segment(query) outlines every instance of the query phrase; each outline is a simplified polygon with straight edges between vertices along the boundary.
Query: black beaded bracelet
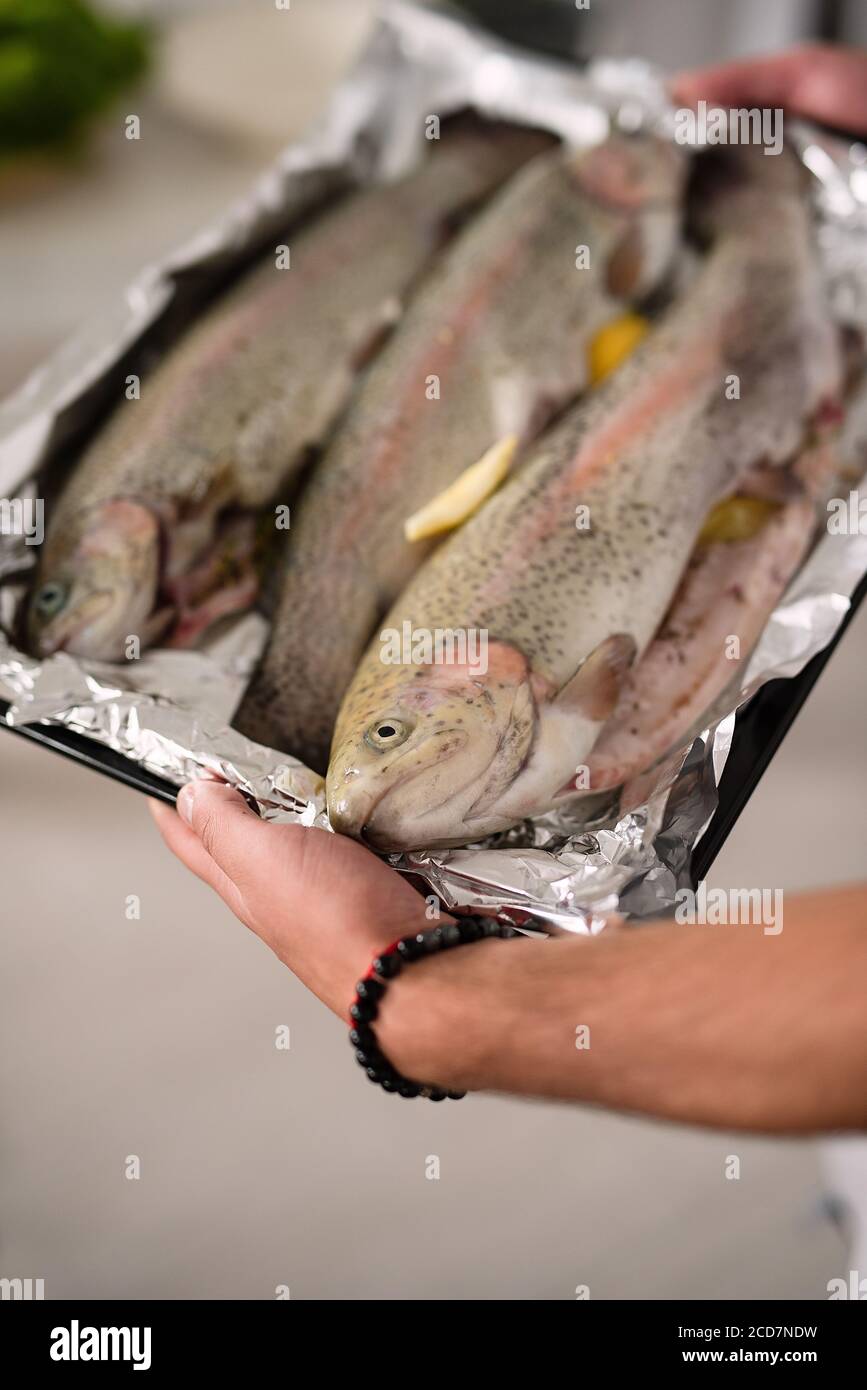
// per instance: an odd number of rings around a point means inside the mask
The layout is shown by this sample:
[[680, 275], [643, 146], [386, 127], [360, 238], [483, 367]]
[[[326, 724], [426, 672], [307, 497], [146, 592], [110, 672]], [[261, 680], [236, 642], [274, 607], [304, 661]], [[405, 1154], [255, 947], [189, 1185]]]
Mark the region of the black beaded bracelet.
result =
[[463, 915], [457, 921], [401, 938], [375, 957], [367, 974], [356, 986], [356, 994], [349, 1011], [352, 1022], [349, 1036], [357, 1061], [371, 1081], [377, 1083], [386, 1091], [407, 1098], [422, 1096], [434, 1101], [463, 1098], [466, 1093], [412, 1081], [402, 1076], [389, 1062], [379, 1047], [372, 1025], [379, 1013], [379, 1005], [386, 991], [387, 983], [398, 975], [405, 965], [438, 952], [492, 937], [509, 938], [516, 934], [512, 927], [493, 918]]

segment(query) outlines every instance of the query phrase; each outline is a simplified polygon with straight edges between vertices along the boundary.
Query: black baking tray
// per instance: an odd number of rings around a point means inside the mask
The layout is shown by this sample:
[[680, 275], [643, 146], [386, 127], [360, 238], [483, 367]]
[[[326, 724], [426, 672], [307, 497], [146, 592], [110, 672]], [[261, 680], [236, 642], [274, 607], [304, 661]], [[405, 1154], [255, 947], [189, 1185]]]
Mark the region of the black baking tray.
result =
[[[867, 593], [867, 574], [854, 591], [847, 613], [829, 644], [814, 656], [797, 676], [766, 682], [737, 715], [729, 755], [719, 784], [717, 808], [692, 857], [690, 869], [694, 887], [706, 876], [708, 871], [852, 619]], [[60, 725], [44, 723], [11, 727], [0, 720], [0, 728], [39, 744], [149, 796], [173, 804], [178, 790], [173, 784], [145, 770], [122, 755]], [[0, 699], [0, 716], [4, 716], [10, 705]]]
[[11, 726], [3, 722], [10, 703], [0, 698], [0, 728], [36, 743], [147, 795], [174, 804], [178, 789], [175, 785], [145, 770], [133, 761], [85, 736], [58, 725], [45, 722], [19, 726]]
[[690, 869], [694, 887], [704, 878], [804, 703], [867, 593], [867, 574], [861, 580], [852, 595], [849, 609], [831, 641], [811, 659], [797, 676], [772, 680], [764, 684], [737, 715], [729, 754], [719, 783], [717, 810], [693, 853]]

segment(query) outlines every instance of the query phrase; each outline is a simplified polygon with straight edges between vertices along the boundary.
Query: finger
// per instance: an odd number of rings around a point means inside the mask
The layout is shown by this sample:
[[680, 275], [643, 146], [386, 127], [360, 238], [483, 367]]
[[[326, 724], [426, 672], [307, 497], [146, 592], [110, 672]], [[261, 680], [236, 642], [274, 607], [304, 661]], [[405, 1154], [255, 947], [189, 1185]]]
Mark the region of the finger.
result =
[[[178, 815], [198, 849], [187, 839], [177, 844], [242, 920], [288, 963], [299, 931], [325, 938], [354, 922], [356, 894], [348, 890], [346, 877], [338, 871], [342, 862], [335, 837], [322, 830], [263, 822], [249, 807], [237, 789], [208, 780], [198, 780], [185, 786], [178, 795]], [[363, 849], [343, 843], [345, 854], [357, 850], [367, 858]]]
[[266, 823], [250, 811], [240, 794], [223, 784], [197, 780], [178, 793], [178, 819], [161, 809], [154, 813], [171, 849], [219, 893], [236, 914], [325, 1002], [342, 1015], [353, 983], [365, 971], [373, 954], [401, 935], [427, 925], [423, 901], [408, 883], [359, 844], [316, 828]]
[[[269, 827], [249, 811], [240, 795], [221, 784], [215, 788], [218, 796], [209, 798], [205, 792], [204, 804], [199, 805], [193, 788], [203, 784], [195, 783], [181, 790], [177, 802], [184, 807], [184, 816], [194, 820], [211, 845], [227, 862], [233, 858], [229, 846], [236, 822], [224, 812], [234, 810], [233, 801], [237, 798], [259, 831], [259, 842], [267, 840], [268, 861], [263, 866], [263, 882], [277, 891], [271, 904], [257, 904], [255, 891], [250, 901], [212, 855], [190, 823], [166, 804], [149, 799], [151, 814], [166, 845], [187, 868], [216, 892], [237, 917], [298, 973], [286, 940], [282, 939], [289, 919], [283, 908], [290, 893], [286, 892], [286, 865], [281, 854], [281, 833], [291, 835], [295, 827]], [[218, 808], [224, 819], [215, 822], [214, 811]], [[249, 874], [253, 857], [245, 865], [245, 874]], [[269, 829], [278, 831], [276, 838], [267, 834]], [[307, 913], [306, 926], [310, 923], [311, 914]], [[245, 823], [241, 834], [248, 834]]]
[[220, 867], [211, 857], [193, 831], [174, 810], [164, 803], [149, 798], [148, 802], [152, 817], [164, 842], [173, 854], [196, 876], [219, 894], [234, 912], [240, 916], [241, 901], [235, 886]]
[[373, 918], [393, 903], [398, 911], [420, 904], [414, 891], [361, 845], [319, 829], [266, 823], [253, 813], [236, 789], [209, 781], [197, 781], [183, 788], [178, 798], [178, 813], [210, 856], [241, 893], [251, 914], [268, 914], [278, 902], [282, 921], [304, 917], [308, 931], [324, 932]]
[[781, 54], [718, 65], [680, 74], [670, 82], [670, 90], [675, 100], [692, 107], [700, 100], [725, 107], [750, 106], [784, 108], [793, 113], [853, 132], [864, 132], [867, 128], [867, 55], [863, 50], [842, 48], [831, 45], [806, 45]]
[[848, 132], [862, 134], [867, 133], [867, 51], [855, 49], [837, 49], [829, 47], [819, 51], [815, 61], [798, 66], [796, 86], [791, 101], [792, 110], [831, 126], [836, 126]]
[[806, 58], [806, 50], [794, 50], [784, 54], [740, 61], [707, 67], [678, 75], [669, 86], [675, 98], [692, 107], [701, 99], [722, 105], [752, 104], [774, 106], [785, 106], [789, 104], [793, 89]]
[[260, 859], [264, 825], [237, 790], [227, 785], [206, 780], [188, 783], [177, 795], [177, 814], [204, 851], [230, 881], [240, 888], [250, 880], [256, 861]]

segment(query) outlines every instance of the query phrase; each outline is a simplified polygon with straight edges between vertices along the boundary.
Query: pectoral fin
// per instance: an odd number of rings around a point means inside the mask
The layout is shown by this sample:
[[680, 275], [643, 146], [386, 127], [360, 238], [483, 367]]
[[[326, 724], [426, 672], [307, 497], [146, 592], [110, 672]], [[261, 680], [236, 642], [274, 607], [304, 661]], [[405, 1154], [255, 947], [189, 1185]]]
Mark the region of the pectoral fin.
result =
[[642, 279], [645, 259], [642, 232], [638, 223], [632, 221], [609, 258], [606, 267], [606, 287], [611, 295], [618, 299], [629, 300], [637, 295]]
[[559, 692], [553, 701], [558, 710], [571, 711], [594, 722], [604, 723], [611, 715], [616, 707], [623, 683], [636, 657], [637, 651], [635, 640], [628, 634], [616, 634], [606, 639], [589, 654], [576, 673]]

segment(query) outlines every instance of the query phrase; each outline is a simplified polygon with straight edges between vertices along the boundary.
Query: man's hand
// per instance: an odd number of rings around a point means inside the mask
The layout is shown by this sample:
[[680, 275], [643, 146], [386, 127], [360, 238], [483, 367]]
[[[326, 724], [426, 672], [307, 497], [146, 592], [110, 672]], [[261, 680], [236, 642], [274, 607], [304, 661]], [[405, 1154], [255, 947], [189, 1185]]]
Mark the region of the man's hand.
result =
[[695, 106], [700, 99], [720, 107], [780, 107], [792, 113], [858, 134], [867, 133], [867, 54], [864, 50], [820, 44], [798, 47], [778, 55], [741, 60], [681, 74], [671, 82], [670, 87], [675, 100], [687, 106]]
[[373, 955], [398, 937], [431, 925], [425, 918], [424, 902], [408, 882], [359, 844], [321, 829], [263, 823], [237, 791], [215, 782], [197, 781], [183, 788], [178, 798], [178, 814], [155, 800], [149, 805], [167, 847], [194, 873], [212, 887], [243, 923], [256, 933], [300, 979], [340, 1016], [346, 1017], [356, 981], [367, 971]]
[[[758, 926], [680, 926], [670, 922], [603, 932], [601, 937], [481, 942], [416, 963], [389, 989], [375, 1028], [385, 1054], [405, 1076], [443, 1086], [580, 1100], [696, 1123], [781, 1132], [864, 1126], [867, 1121], [867, 889], [852, 889], [796, 898], [787, 905], [784, 932], [767, 937]], [[408, 883], [359, 844], [320, 830], [263, 823], [229, 787], [198, 781], [179, 794], [179, 814], [154, 803], [154, 816], [169, 847], [329, 1006], [345, 1018], [354, 984], [376, 952], [399, 936], [428, 927], [423, 901]], [[575, 1051], [576, 1024], [589, 1029], [593, 1042], [588, 1051]]]
[[[375, 954], [401, 936], [431, 928], [423, 899], [402, 876], [357, 842], [320, 829], [263, 823], [235, 789], [215, 782], [197, 781], [180, 790], [177, 814], [161, 802], [149, 802], [163, 840], [182, 863], [218, 893], [235, 915], [270, 947], [287, 967], [346, 1022], [357, 979], [366, 973]], [[493, 939], [416, 964], [400, 978], [398, 1008], [390, 991], [377, 1025], [378, 1039], [390, 1061], [408, 1078], [465, 1090], [479, 1075], [479, 1054], [489, 1045], [489, 1019], [479, 1000], [494, 992], [493, 1037], [506, 1016], [498, 1006], [500, 974], [494, 968], [505, 946], [512, 962], [514, 943]], [[453, 920], [442, 914], [439, 924]]]

